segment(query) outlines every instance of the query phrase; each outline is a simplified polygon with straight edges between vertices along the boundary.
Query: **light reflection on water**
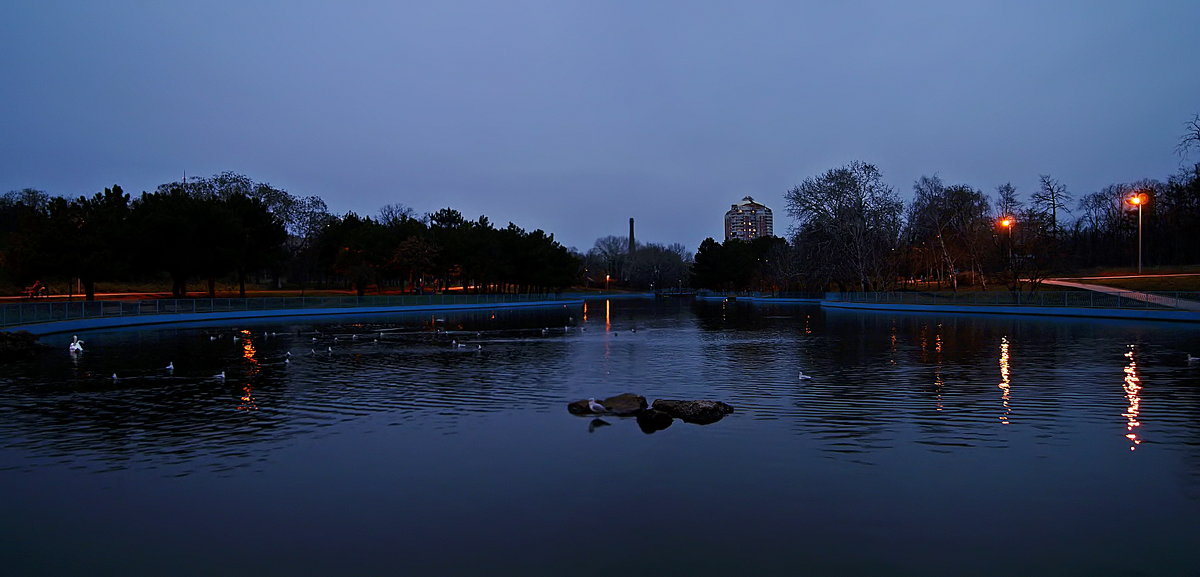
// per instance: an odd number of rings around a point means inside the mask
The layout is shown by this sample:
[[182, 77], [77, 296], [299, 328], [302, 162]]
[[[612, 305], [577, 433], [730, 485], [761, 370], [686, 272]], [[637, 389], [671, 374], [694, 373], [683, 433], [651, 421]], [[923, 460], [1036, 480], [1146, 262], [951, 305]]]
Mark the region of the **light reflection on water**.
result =
[[[364, 509], [401, 509], [430, 532], [402, 546], [417, 558], [445, 553], [436, 537], [474, 541], [444, 517], [453, 492], [482, 527], [549, 543], [581, 519], [590, 519], [589, 546], [614, 547], [628, 543], [628, 517], [595, 514], [601, 504], [624, 499], [647, 511], [671, 503], [675, 516], [640, 521], [655, 531], [637, 533], [640, 545], [702, 550], [715, 535], [700, 515], [679, 512], [683, 502], [738, 502], [722, 514], [741, 530], [738, 545], [759, 557], [727, 569], [754, 567], [770, 572], [799, 554], [831, 574], [871, 574], [881, 566], [924, 575], [939, 573], [899, 561], [928, 546], [875, 535], [906, 533], [919, 518], [947, 529], [979, 526], [984, 509], [1007, 511], [999, 523], [1014, 544], [1033, 543], [1041, 535], [1028, 524], [1081, 533], [1077, 543], [1062, 545], [1061, 564], [1095, 554], [1095, 533], [1108, 525], [1093, 518], [1124, 506], [1108, 496], [1134, 479], [1160, 506], [1133, 513], [1140, 527], [1154, 527], [1164, 568], [1196, 540], [1189, 526], [1173, 524], [1200, 512], [1200, 372], [1184, 362], [1187, 350], [1200, 350], [1200, 332], [1191, 326], [1103, 321], [836, 312], [809, 307], [606, 300], [575, 308], [277, 320], [238, 324], [97, 332], [85, 336], [89, 351], [72, 360], [53, 338], [47, 355], [17, 363], [0, 378], [0, 487], [20, 492], [57, 476], [112, 476], [140, 490], [169, 491], [175, 478], [194, 478], [221, 494], [226, 483], [263, 483], [258, 502], [289, 502], [297, 475], [341, 487], [340, 508], [321, 511], [338, 527], [361, 523]], [[705, 427], [677, 423], [648, 437], [629, 420], [605, 418], [605, 426], [566, 414], [566, 402], [630, 391], [654, 398], [714, 398], [734, 405], [734, 415]], [[982, 548], [985, 537], [967, 531], [928, 551], [936, 555], [960, 547], [962, 559], [1014, 560]], [[509, 508], [517, 504], [484, 479], [503, 479], [546, 517], [544, 526]], [[202, 518], [207, 492], [188, 484], [197, 508], [177, 510], [183, 524]], [[878, 565], [854, 565], [852, 554], [839, 538], [874, 551]], [[392, 504], [392, 491], [423, 495], [423, 504]], [[545, 567], [580, 568], [543, 550]], [[792, 516], [823, 520], [821, 531], [796, 524]], [[460, 561], [463, 572], [485, 568]], [[1027, 503], [1013, 496], [1042, 495]]]

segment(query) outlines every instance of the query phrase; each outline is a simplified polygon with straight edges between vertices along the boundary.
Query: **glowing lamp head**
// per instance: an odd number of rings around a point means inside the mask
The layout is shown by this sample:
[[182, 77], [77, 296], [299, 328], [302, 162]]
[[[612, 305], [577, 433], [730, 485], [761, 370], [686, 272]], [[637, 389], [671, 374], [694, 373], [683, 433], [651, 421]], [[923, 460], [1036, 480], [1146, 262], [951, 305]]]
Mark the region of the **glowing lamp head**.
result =
[[1135, 206], [1139, 206], [1148, 203], [1148, 195], [1143, 192], [1137, 192], [1132, 194], [1131, 194], [1126, 198], [1126, 202], [1130, 204]]

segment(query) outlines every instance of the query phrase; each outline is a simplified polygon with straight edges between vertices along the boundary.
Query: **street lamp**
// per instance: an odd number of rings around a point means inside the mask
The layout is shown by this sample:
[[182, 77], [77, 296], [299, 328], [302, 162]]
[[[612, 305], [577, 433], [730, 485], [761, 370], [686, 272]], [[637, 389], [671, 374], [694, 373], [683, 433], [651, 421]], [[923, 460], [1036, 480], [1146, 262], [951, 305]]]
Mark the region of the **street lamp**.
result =
[[1000, 226], [1006, 229], [1008, 234], [1008, 238], [1009, 260], [1012, 261], [1012, 231], [1015, 224], [1015, 218], [1011, 216], [1003, 216], [999, 222]]
[[1142, 206], [1148, 202], [1149, 198], [1147, 194], [1143, 191], [1134, 191], [1124, 200], [1129, 204], [1137, 207], [1138, 213], [1138, 274], [1142, 275]]

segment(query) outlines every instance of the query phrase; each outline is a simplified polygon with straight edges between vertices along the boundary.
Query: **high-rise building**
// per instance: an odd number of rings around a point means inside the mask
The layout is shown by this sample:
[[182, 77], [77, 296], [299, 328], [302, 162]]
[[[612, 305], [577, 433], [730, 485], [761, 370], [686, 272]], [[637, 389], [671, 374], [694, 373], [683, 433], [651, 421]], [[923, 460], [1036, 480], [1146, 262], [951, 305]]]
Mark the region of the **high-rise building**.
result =
[[725, 240], [736, 239], [750, 241], [761, 236], [773, 236], [773, 219], [771, 209], [762, 204], [755, 201], [749, 196], [745, 196], [741, 202], [732, 205], [725, 215]]

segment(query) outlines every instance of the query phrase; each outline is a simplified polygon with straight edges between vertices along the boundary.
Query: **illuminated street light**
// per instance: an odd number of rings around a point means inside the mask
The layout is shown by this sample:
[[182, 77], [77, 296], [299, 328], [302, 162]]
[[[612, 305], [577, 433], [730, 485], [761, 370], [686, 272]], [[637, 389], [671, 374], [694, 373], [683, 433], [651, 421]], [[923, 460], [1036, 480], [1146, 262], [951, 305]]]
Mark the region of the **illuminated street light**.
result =
[[1011, 216], [1003, 216], [999, 222], [999, 225], [1007, 230], [1008, 236], [1009, 259], [1011, 264], [1012, 256], [1012, 231], [1015, 224], [1015, 218]]
[[1138, 274], [1142, 275], [1142, 206], [1149, 201], [1148, 195], [1143, 191], [1135, 191], [1125, 198], [1126, 203], [1137, 207], [1138, 213]]

